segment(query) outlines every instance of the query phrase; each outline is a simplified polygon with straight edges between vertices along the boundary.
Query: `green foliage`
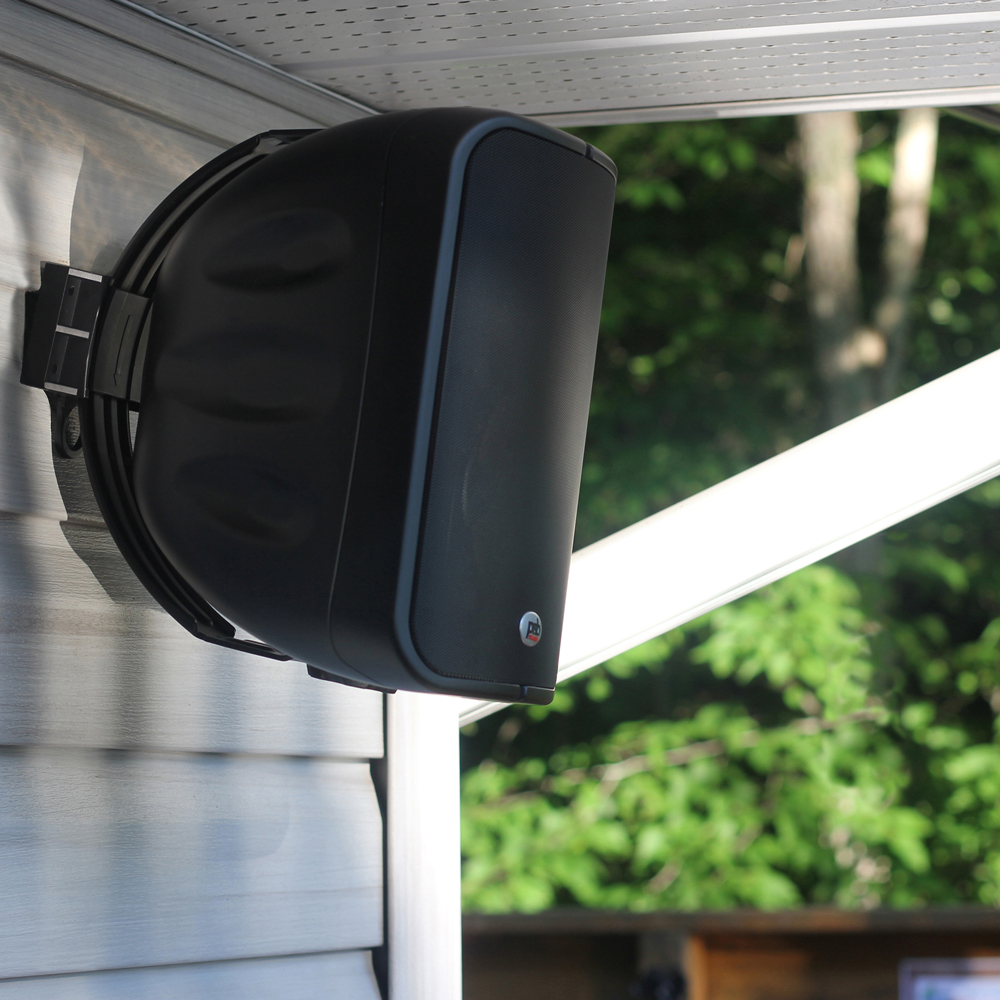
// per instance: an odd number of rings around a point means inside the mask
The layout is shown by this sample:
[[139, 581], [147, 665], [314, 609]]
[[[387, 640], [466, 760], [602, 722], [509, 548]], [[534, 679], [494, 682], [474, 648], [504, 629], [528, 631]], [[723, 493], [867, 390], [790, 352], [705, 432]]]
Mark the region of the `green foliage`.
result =
[[763, 674], [773, 689], [781, 691], [787, 707], [816, 714], [822, 706], [824, 716], [835, 718], [861, 710], [867, 703], [871, 664], [865, 639], [861, 632], [865, 617], [855, 605], [857, 597], [855, 586], [828, 567], [815, 567], [760, 592], [756, 600], [720, 609], [712, 616], [713, 634], [693, 655], [691, 660], [709, 664], [716, 677], [734, 676], [744, 684]]
[[[886, 532], [882, 576], [854, 581], [833, 565], [814, 566], [620, 656], [560, 688], [552, 707], [513, 708], [471, 727], [463, 741], [464, 894], [467, 907], [492, 911], [574, 905], [633, 908], [755, 906], [769, 908], [818, 903], [858, 906], [959, 902], [1000, 903], [1000, 481], [992, 481]], [[819, 432], [820, 402], [804, 315], [794, 125], [791, 118], [591, 129], [585, 137], [615, 157], [621, 173], [577, 533], [582, 546]], [[1000, 156], [995, 138], [974, 125], [943, 118], [927, 255], [912, 302], [913, 343], [902, 381], [909, 389], [1000, 346]], [[878, 291], [878, 262], [894, 117], [874, 114], [862, 118], [860, 250], [869, 303]]]
[[811, 903], [911, 905], [929, 901], [1000, 902], [1000, 748], [991, 731], [975, 734], [957, 711], [932, 696], [943, 688], [966, 703], [997, 690], [999, 618], [976, 640], [957, 649], [954, 664], [927, 680], [877, 665], [870, 638], [876, 625], [861, 612], [859, 591], [847, 577], [827, 565], [809, 568], [688, 626], [688, 667], [702, 663], [714, 675], [757, 690], [749, 700], [712, 701], [683, 718], [621, 722], [609, 734], [505, 766], [490, 758], [467, 773], [463, 783], [466, 904], [486, 911], [533, 910], [566, 903], [635, 909], [746, 906], [777, 908]]
[[[582, 135], [617, 160], [620, 175], [577, 536], [583, 546], [818, 433], [821, 407], [805, 319], [800, 228], [801, 185], [796, 164], [794, 120], [790, 118], [620, 126], [583, 130]], [[977, 126], [943, 117], [929, 237], [923, 269], [912, 302], [913, 342], [902, 386], [907, 390], [1000, 346], [1000, 309], [993, 291], [1000, 268], [1000, 155], [995, 137]], [[859, 170], [863, 191], [858, 242], [869, 304], [877, 299], [886, 184], [891, 176], [893, 115], [867, 115]]]
[[802, 311], [798, 305], [780, 306], [798, 272], [794, 238], [798, 230], [798, 183], [786, 152], [794, 123], [788, 119], [741, 122], [738, 128], [719, 122], [666, 126], [637, 125], [587, 131], [587, 137], [618, 161], [621, 177], [613, 232], [578, 529], [578, 544], [587, 543], [770, 456], [814, 432], [809, 346], [801, 336]]

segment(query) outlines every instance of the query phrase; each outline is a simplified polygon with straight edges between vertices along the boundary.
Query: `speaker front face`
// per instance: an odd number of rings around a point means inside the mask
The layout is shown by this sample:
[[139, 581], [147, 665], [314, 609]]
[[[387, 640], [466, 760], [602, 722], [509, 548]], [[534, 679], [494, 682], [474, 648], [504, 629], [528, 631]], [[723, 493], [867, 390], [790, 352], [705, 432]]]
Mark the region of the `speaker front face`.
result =
[[475, 146], [466, 167], [444, 339], [437, 375], [437, 389], [411, 594], [401, 589], [409, 638], [422, 666], [447, 687], [502, 684], [523, 700], [547, 702], [554, 688], [586, 430], [614, 191], [613, 174], [577, 149], [515, 127], [492, 131]]

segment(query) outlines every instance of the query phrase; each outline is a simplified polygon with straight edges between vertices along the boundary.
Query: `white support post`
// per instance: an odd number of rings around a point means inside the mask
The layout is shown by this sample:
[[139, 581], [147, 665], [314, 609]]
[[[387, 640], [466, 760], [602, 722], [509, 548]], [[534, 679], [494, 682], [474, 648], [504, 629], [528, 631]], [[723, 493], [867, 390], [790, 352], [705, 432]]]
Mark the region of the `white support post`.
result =
[[[576, 553], [572, 561], [560, 656], [559, 680], [564, 680], [646, 640], [678, 626], [1000, 474], [1000, 350], [810, 440]], [[463, 725], [503, 707], [499, 703], [464, 701], [459, 719]]]
[[459, 768], [457, 721], [459, 702], [454, 698], [401, 692], [387, 697], [387, 849], [389, 1000], [462, 1000], [461, 951]]

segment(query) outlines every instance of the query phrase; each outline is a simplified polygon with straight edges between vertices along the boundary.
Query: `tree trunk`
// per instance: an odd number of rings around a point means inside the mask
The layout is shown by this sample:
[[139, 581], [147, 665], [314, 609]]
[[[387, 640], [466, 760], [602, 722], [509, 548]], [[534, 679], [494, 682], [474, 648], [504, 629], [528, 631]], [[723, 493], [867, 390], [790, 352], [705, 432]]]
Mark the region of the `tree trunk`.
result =
[[832, 427], [876, 405], [871, 368], [885, 360], [879, 341], [863, 327], [860, 280], [857, 255], [857, 227], [859, 187], [855, 164], [860, 139], [854, 112], [828, 112], [799, 115], [800, 156], [804, 179], [803, 232], [806, 243], [806, 272], [808, 304], [820, 378], [823, 383], [826, 425]]
[[874, 324], [885, 344], [887, 358], [881, 373], [879, 401], [886, 401], [896, 395], [909, 343], [909, 303], [926, 242], [929, 204], [934, 175], [938, 128], [938, 111], [932, 108], [914, 108], [901, 111], [894, 153], [894, 170], [888, 196], [888, 206], [882, 255], [885, 285], [885, 291], [874, 312]]

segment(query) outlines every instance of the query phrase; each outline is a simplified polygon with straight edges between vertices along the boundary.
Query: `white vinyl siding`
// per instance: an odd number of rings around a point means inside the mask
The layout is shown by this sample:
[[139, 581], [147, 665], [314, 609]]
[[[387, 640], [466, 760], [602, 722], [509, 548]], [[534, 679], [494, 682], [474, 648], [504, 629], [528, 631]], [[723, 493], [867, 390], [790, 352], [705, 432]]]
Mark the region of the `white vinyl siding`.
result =
[[[310, 679], [303, 665], [267, 660], [200, 643], [164, 614], [134, 579], [104, 528], [88, 490], [83, 460], [52, 460], [48, 403], [40, 391], [19, 385], [25, 289], [37, 287], [41, 259], [106, 272], [150, 210], [180, 181], [229, 144], [270, 128], [322, 126], [365, 113], [312, 90], [212, 52], [202, 73], [30, 5], [0, 0], [0, 559], [0, 995], [11, 1000], [113, 997], [379, 1000], [369, 952], [383, 942], [383, 826], [368, 763], [384, 749], [382, 695]], [[219, 79], [230, 69], [240, 86]]]

